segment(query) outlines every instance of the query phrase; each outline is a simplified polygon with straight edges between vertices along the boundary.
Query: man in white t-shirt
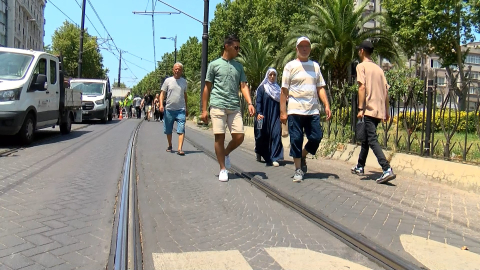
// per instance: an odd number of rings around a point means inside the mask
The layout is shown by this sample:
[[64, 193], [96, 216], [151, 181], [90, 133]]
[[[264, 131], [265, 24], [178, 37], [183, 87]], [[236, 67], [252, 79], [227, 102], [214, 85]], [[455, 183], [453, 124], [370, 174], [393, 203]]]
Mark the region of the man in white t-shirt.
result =
[[[318, 149], [323, 133], [320, 123], [319, 97], [324, 105], [328, 121], [331, 116], [330, 107], [325, 89], [325, 82], [320, 70], [319, 64], [309, 59], [311, 48], [310, 40], [306, 37], [300, 37], [296, 43], [297, 59], [289, 62], [284, 68], [282, 80], [282, 92], [280, 100], [280, 121], [285, 124], [288, 117], [288, 124], [290, 139], [290, 154], [294, 159], [295, 167], [294, 182], [301, 182], [307, 170], [306, 157], [308, 153], [315, 155]], [[302, 150], [304, 134], [309, 140]], [[287, 111], [287, 98], [288, 100], [288, 114]]]

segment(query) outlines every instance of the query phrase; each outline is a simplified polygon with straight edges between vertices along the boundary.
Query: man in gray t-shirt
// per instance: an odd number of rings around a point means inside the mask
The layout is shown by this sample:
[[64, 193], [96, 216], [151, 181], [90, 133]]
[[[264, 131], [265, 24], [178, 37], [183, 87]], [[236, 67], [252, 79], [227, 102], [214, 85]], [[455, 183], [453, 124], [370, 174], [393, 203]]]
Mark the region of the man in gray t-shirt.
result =
[[[172, 134], [174, 122], [177, 121], [177, 133], [179, 136], [179, 142], [177, 154], [182, 156], [185, 154], [182, 150], [184, 138], [186, 116], [188, 115], [187, 102], [187, 81], [181, 77], [183, 73], [183, 65], [180, 63], [176, 63], [173, 68], [173, 72], [174, 76], [166, 79], [161, 87], [160, 104], [160, 110], [164, 115], [164, 132], [167, 136], [168, 143], [169, 145], [166, 151], [171, 153], [172, 149]], [[164, 108], [164, 102], [166, 96], [166, 108]]]

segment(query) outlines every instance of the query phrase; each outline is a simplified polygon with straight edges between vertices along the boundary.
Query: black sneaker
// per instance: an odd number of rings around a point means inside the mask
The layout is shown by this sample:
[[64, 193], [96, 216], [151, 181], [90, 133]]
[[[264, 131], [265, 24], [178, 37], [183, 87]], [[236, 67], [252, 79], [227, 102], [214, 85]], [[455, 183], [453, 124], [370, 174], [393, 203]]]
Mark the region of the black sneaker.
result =
[[364, 167], [358, 166], [358, 165], [356, 166], [351, 169], [351, 173], [354, 174], [358, 174], [356, 175], [363, 176], [364, 174]]
[[381, 177], [376, 180], [377, 183], [379, 184], [383, 184], [395, 179], [396, 177], [396, 176], [391, 168], [387, 169], [389, 170], [384, 171]]
[[308, 168], [306, 162], [306, 158], [301, 158], [301, 171], [302, 169], [303, 173], [307, 173]]

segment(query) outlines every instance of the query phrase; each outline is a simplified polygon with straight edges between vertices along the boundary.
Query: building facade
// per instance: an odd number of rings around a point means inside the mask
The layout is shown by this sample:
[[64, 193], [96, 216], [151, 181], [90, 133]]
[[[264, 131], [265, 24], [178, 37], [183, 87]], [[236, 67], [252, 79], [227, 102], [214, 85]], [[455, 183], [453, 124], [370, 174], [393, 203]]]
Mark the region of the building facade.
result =
[[0, 45], [3, 46], [24, 49], [31, 49], [41, 51], [43, 51], [44, 45], [44, 26], [45, 22], [44, 15], [46, 0], [0, 0]]
[[[468, 110], [471, 111], [475, 110], [479, 104], [480, 100], [480, 42], [473, 42], [463, 46], [462, 50], [466, 52], [468, 48], [468, 53], [465, 60], [465, 74], [467, 74], [470, 66], [472, 71], [468, 74], [469, 86], [467, 97], [468, 106]], [[427, 75], [427, 80], [432, 80], [437, 86], [437, 95], [436, 99], [437, 107], [441, 106], [442, 102], [448, 93], [448, 79], [446, 69], [442, 68], [442, 64], [438, 56], [432, 55], [427, 57], [426, 63]], [[454, 76], [458, 72], [454, 67]]]

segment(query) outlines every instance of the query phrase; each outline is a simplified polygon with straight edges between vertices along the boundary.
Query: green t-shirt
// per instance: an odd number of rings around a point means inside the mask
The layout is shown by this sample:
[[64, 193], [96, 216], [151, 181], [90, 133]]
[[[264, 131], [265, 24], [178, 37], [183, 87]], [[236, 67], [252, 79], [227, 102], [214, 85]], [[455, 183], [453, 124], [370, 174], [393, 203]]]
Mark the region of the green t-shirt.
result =
[[210, 106], [216, 107], [221, 109], [238, 110], [240, 109], [239, 91], [240, 83], [242, 82], [246, 82], [246, 78], [243, 66], [238, 62], [234, 60], [228, 60], [221, 58], [219, 58], [209, 63], [206, 76], [206, 81], [211, 82], [213, 86], [212, 87], [210, 99]]

